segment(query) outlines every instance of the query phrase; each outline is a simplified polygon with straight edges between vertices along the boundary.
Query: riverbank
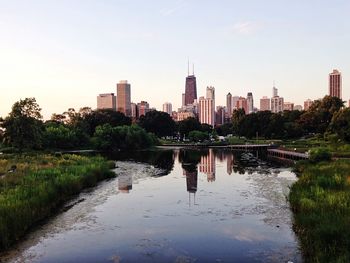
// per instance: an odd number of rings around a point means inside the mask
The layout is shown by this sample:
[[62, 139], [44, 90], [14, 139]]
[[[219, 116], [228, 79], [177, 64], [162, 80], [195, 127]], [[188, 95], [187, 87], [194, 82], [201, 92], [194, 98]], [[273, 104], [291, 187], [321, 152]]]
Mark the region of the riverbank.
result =
[[62, 203], [66, 201], [74, 195], [79, 193], [82, 189], [96, 185], [98, 181], [115, 176], [115, 173], [110, 170], [115, 165], [101, 157], [91, 157], [63, 154], [54, 155], [44, 154], [24, 154], [22, 155], [2, 155], [0, 161], [0, 251], [6, 249], [22, 237], [33, 226], [42, 220], [53, 214]]
[[300, 239], [303, 256], [306, 262], [350, 262], [350, 173], [350, 160], [337, 160], [330, 162], [324, 162], [318, 163], [302, 162], [298, 163], [296, 169], [300, 176], [299, 180], [292, 186], [289, 196], [290, 203], [294, 214], [294, 229]]

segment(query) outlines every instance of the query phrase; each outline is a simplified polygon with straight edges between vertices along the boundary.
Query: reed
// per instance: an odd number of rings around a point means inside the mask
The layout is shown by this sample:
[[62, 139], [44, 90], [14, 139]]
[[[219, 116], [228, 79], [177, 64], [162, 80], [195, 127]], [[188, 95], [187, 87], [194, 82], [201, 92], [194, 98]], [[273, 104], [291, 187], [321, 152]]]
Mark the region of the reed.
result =
[[298, 236], [301, 243], [301, 248], [305, 262], [350, 262], [350, 160], [339, 160], [331, 162], [323, 162], [319, 163], [303, 162], [298, 164], [297, 169], [300, 173], [300, 179], [291, 188], [289, 200], [294, 213], [294, 229]]
[[111, 169], [114, 165], [101, 157], [90, 157], [74, 155], [58, 155], [58, 156], [38, 154], [38, 155], [7, 156], [0, 160], [0, 172], [4, 173], [16, 164], [16, 172], [8, 173], [0, 179], [0, 250], [4, 250], [18, 240], [34, 225], [54, 213], [60, 205], [74, 195], [79, 193], [84, 188], [94, 186], [98, 181], [115, 176], [115, 173]]

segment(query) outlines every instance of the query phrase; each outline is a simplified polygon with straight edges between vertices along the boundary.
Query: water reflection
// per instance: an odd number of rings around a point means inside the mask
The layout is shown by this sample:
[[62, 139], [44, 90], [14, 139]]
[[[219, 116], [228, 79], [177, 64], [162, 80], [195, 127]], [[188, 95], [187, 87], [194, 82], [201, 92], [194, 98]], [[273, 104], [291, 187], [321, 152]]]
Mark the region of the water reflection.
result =
[[[44, 224], [39, 231], [29, 235], [25, 244], [15, 249], [5, 262], [109, 262], [217, 262], [300, 262], [297, 242], [292, 231], [291, 214], [285, 197], [289, 190], [289, 186], [297, 179], [289, 170], [283, 170], [260, 163], [255, 164], [255, 159], [248, 160], [248, 155], [241, 160], [241, 155], [230, 151], [211, 149], [196, 149], [186, 150], [172, 150], [129, 153], [120, 153], [112, 158], [117, 160], [117, 178], [101, 183], [97, 188], [81, 194], [73, 207]], [[130, 194], [117, 194], [121, 192]]]
[[129, 193], [129, 192], [132, 188], [132, 174], [130, 173], [123, 173], [118, 176], [118, 190], [123, 193]]

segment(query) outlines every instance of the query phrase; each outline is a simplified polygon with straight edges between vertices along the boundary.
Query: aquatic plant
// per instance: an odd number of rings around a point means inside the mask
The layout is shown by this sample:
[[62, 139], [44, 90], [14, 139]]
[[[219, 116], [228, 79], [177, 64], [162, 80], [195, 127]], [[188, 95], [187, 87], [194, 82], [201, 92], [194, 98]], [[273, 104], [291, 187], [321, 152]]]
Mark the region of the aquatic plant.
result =
[[38, 155], [15, 156], [9, 157], [0, 161], [0, 171], [5, 172], [11, 165], [16, 164], [16, 171], [7, 174], [0, 179], [0, 250], [7, 248], [26, 233], [35, 224], [53, 214], [62, 203], [81, 191], [84, 188], [94, 186], [99, 181], [103, 179], [115, 176], [115, 173], [110, 170], [114, 164], [107, 161], [101, 157], [89, 157], [74, 155], [66, 155], [58, 156], [38, 154]]

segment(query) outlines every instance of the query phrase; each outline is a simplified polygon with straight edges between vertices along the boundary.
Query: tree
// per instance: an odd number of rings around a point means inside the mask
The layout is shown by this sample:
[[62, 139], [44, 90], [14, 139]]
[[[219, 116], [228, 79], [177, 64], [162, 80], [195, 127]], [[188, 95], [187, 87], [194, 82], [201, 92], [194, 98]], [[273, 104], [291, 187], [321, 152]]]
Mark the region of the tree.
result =
[[191, 117], [186, 119], [182, 121], [179, 121], [178, 124], [178, 130], [182, 138], [185, 136], [188, 136], [189, 132], [195, 130], [201, 130], [201, 125], [197, 118], [195, 118]]
[[41, 113], [41, 109], [36, 102], [35, 98], [27, 98], [17, 102], [12, 106], [12, 110], [8, 117], [6, 117], [1, 126], [4, 128], [4, 137], [5, 143], [17, 148], [21, 149], [25, 148], [36, 149], [41, 148], [43, 125]]
[[148, 112], [143, 116], [141, 116], [139, 121], [139, 125], [147, 131], [155, 134], [159, 137], [170, 136], [174, 135], [175, 131], [175, 123], [174, 121], [168, 113], [154, 110], [149, 112]]
[[335, 113], [333, 117], [330, 125], [330, 129], [331, 131], [339, 136], [339, 138], [347, 142], [350, 142], [350, 108], [345, 108]]
[[209, 139], [209, 133], [201, 131], [194, 130], [194, 131], [189, 132], [188, 137], [190, 141], [198, 142], [202, 142]]
[[245, 113], [244, 109], [236, 109], [238, 110], [234, 110], [232, 114], [232, 118], [233, 132], [238, 135], [239, 133], [239, 128], [241, 124], [241, 123], [245, 116]]

